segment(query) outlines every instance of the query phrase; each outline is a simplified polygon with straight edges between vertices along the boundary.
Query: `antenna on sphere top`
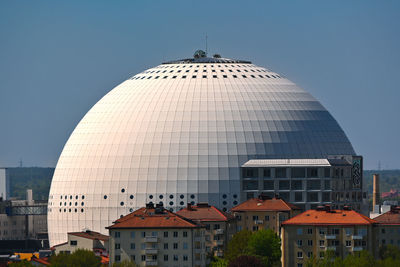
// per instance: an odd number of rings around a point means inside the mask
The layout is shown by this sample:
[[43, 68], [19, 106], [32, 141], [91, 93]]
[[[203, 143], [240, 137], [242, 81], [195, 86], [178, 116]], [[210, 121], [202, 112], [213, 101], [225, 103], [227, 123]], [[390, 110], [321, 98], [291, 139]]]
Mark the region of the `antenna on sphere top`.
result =
[[205, 37], [206, 49], [206, 57], [208, 54], [208, 38], [207, 33]]

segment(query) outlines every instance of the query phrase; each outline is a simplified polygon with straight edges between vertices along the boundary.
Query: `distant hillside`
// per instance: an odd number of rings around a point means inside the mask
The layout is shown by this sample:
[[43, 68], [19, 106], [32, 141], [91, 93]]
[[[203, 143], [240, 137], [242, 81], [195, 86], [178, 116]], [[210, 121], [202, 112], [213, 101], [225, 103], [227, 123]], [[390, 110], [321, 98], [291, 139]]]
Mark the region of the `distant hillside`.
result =
[[49, 192], [51, 182], [54, 172], [54, 168], [28, 167], [19, 167], [17, 168], [7, 168], [10, 179], [10, 196], [15, 197], [19, 199], [26, 199], [26, 189], [33, 189], [33, 196], [35, 200], [47, 200]]
[[391, 188], [400, 190], [400, 170], [365, 170], [364, 173], [364, 178], [365, 188], [367, 192], [372, 194], [373, 186], [373, 174], [376, 174], [375, 173], [380, 175], [380, 189], [381, 193], [384, 192], [388, 192]]

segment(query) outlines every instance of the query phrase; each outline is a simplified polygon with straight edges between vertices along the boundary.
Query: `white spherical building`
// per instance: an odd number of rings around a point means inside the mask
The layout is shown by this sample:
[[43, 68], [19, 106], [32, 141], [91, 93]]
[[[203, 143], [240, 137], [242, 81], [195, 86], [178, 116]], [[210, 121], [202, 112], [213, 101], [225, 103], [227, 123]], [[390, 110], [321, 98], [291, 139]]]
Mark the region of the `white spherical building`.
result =
[[128, 79], [112, 90], [91, 108], [74, 130], [64, 148], [57, 164], [49, 195], [48, 227], [50, 244], [54, 245], [66, 241], [68, 232], [89, 229], [107, 234], [105, 227], [121, 216], [143, 206], [148, 202], [163, 202], [165, 207], [176, 211], [190, 202], [207, 202], [222, 209], [229, 209], [240, 201], [240, 166], [250, 159], [263, 158], [320, 158], [329, 155], [355, 155], [354, 151], [344, 132], [326, 109], [308, 93], [281, 75], [247, 61], [203, 57], [197, 53], [196, 58], [168, 62], [147, 70]]

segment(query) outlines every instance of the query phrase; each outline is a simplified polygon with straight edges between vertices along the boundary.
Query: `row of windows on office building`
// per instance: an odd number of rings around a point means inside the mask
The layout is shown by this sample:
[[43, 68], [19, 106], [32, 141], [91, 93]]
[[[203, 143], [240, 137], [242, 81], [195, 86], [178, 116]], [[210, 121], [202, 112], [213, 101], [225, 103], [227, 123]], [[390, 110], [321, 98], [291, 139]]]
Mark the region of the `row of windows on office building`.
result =
[[[144, 238], [147, 237], [157, 237], [159, 236], [157, 231], [149, 232], [142, 231], [141, 233], [140, 231], [140, 237]], [[161, 233], [163, 237], [168, 238], [171, 234], [171, 232], [165, 231]], [[121, 232], [117, 231], [114, 232], [114, 237], [116, 238], [120, 238], [121, 236]], [[177, 231], [173, 231], [172, 233], [172, 237], [177, 238], [179, 237], [179, 232]], [[134, 239], [136, 235], [136, 231], [131, 231], [130, 233], [130, 237]], [[184, 231], [180, 233], [182, 233], [182, 237], [188, 237], [188, 232], [186, 231]]]
[[328, 167], [322, 168], [313, 167], [309, 168], [302, 167], [282, 168], [251, 168], [242, 168], [242, 178], [254, 178], [258, 177], [271, 178], [325, 178], [340, 177], [349, 176], [349, 168], [332, 168]]
[[[314, 180], [277, 180], [279, 181], [273, 180], [264, 180], [260, 182], [262, 182], [262, 186], [261, 190], [331, 190], [331, 180], [324, 180], [316, 179]], [[258, 179], [244, 179], [243, 182], [243, 190], [259, 190], [259, 183]]]
[[[177, 254], [172, 255], [164, 254], [162, 258], [163, 258], [163, 261], [168, 262], [169, 260], [178, 262], [180, 257], [182, 257], [182, 259], [181, 259], [183, 262], [188, 261], [189, 258], [187, 254], [181, 255], [175, 255]], [[156, 255], [148, 255], [142, 254], [140, 258], [141, 261], [156, 261], [158, 260], [158, 256]], [[116, 256], [115, 254], [115, 262], [120, 262], [121, 260], [121, 256], [117, 254]], [[136, 261], [136, 255], [131, 255], [130, 257], [131, 261]]]

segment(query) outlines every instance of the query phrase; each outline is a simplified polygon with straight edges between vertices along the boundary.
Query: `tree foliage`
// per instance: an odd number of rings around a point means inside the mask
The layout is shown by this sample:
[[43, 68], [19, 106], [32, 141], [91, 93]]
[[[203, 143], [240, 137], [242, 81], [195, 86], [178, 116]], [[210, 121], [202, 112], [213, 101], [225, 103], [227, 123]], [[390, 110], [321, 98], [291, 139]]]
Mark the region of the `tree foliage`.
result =
[[233, 260], [229, 263], [228, 267], [266, 267], [266, 266], [262, 261], [261, 259], [255, 256], [247, 255], [241, 255]]
[[217, 257], [213, 257], [211, 262], [209, 266], [212, 267], [227, 267], [228, 265], [228, 261], [225, 259], [224, 259]]
[[229, 263], [230, 264], [235, 261], [238, 257], [243, 255], [255, 257], [263, 263], [263, 265], [268, 267], [273, 266], [280, 266], [280, 259], [281, 255], [280, 244], [280, 239], [274, 231], [269, 229], [267, 230], [263, 230], [252, 232], [245, 230], [239, 232], [234, 235], [232, 239], [228, 244], [227, 251], [225, 256]]
[[8, 266], [15, 267], [34, 267], [34, 265], [26, 260], [22, 260], [24, 261], [17, 262], [13, 262], [8, 265]]
[[280, 265], [281, 251], [280, 247], [281, 247], [280, 239], [276, 233], [273, 230], [269, 229], [267, 230], [260, 230], [252, 234], [249, 239], [248, 244], [248, 254], [255, 256], [260, 257], [266, 266], [271, 266]]
[[51, 266], [58, 267], [100, 267], [101, 265], [101, 258], [97, 256], [91, 251], [89, 250], [79, 249], [77, 250], [71, 254], [65, 254], [61, 253], [57, 255], [53, 255], [50, 259]]
[[248, 253], [248, 242], [252, 234], [253, 233], [247, 230], [243, 230], [238, 232], [232, 237], [232, 238], [228, 244], [226, 253], [225, 254], [225, 258], [230, 262], [240, 255], [247, 255]]

